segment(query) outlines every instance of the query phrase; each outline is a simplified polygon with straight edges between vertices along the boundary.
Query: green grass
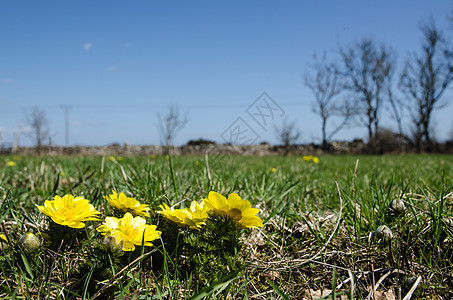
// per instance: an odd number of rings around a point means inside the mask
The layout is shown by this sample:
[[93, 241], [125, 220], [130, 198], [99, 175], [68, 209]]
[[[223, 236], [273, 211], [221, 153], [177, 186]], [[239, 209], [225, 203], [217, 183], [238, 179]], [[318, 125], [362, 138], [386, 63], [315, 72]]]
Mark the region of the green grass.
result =
[[[101, 222], [88, 222], [86, 229], [87, 240], [72, 250], [43, 248], [38, 253], [28, 253], [17, 246], [11, 255], [4, 248], [0, 263], [0, 299], [37, 298], [87, 299], [94, 296], [102, 298], [128, 296], [134, 299], [204, 299], [313, 299], [343, 295], [349, 299], [366, 298], [375, 289], [376, 295], [390, 292], [404, 296], [414, 287], [413, 297], [432, 299], [453, 298], [453, 213], [453, 155], [408, 155], [403, 156], [321, 156], [319, 164], [304, 162], [301, 157], [242, 157], [222, 156], [130, 157], [112, 159], [100, 157], [18, 157], [16, 166], [6, 166], [14, 157], [0, 157], [0, 221], [12, 244], [25, 232], [37, 233], [50, 221], [36, 207], [56, 195], [82, 195], [100, 210], [103, 217], [110, 215], [111, 210], [103, 198], [113, 190], [128, 193], [141, 202], [149, 204], [153, 211], [163, 202], [184, 207], [194, 200], [206, 198], [211, 189], [225, 195], [234, 192], [261, 209], [259, 215], [264, 221], [264, 228], [244, 230], [242, 237], [243, 249], [236, 255], [241, 263], [236, 268], [220, 270], [206, 266], [194, 269], [186, 268], [184, 257], [173, 256], [162, 247], [140, 247], [136, 252], [118, 257], [101, 255], [94, 259], [96, 245], [103, 239], [93, 230]], [[404, 201], [407, 212], [401, 217], [390, 217], [387, 204], [398, 197]], [[371, 234], [381, 225], [386, 225], [394, 232], [391, 241], [371, 240]], [[104, 278], [98, 272], [99, 265], [108, 266]], [[115, 269], [117, 259], [124, 268]], [[149, 221], [158, 221], [154, 215]]]

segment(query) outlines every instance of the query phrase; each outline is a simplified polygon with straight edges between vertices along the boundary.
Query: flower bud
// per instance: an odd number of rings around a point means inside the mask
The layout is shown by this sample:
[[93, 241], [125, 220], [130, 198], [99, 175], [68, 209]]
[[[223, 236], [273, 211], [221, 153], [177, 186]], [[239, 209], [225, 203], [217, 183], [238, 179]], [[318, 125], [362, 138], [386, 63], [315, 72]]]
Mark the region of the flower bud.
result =
[[107, 268], [105, 269], [101, 272], [100, 277], [104, 280], [108, 280], [112, 278], [113, 277], [112, 270]]
[[26, 250], [30, 252], [34, 251], [40, 248], [41, 244], [41, 242], [34, 234], [29, 232], [30, 233], [26, 233], [19, 238], [18, 243], [21, 246]]
[[375, 241], [383, 239], [381, 240], [387, 241], [391, 239], [392, 239], [393, 235], [391, 230], [385, 225], [380, 225], [372, 234], [372, 240]]
[[4, 234], [0, 234], [0, 250], [3, 250], [8, 248], [8, 244], [6, 236]]
[[443, 217], [442, 220], [444, 224], [448, 229], [453, 230], [453, 219], [448, 217]]
[[41, 242], [41, 246], [45, 247], [49, 247], [52, 243], [52, 239], [50, 235], [44, 232], [39, 232], [37, 235]]
[[406, 208], [404, 202], [400, 199], [393, 199], [389, 204], [388, 209], [388, 213], [392, 216], [399, 216], [404, 214], [406, 210]]
[[103, 241], [103, 244], [106, 250], [112, 252], [121, 252], [124, 246], [124, 239], [122, 239], [119, 243], [116, 238], [117, 237], [115, 237], [111, 235], [106, 235]]
[[404, 281], [403, 286], [407, 288], [408, 289], [410, 289], [414, 284], [417, 280], [417, 276], [412, 276], [408, 278]]

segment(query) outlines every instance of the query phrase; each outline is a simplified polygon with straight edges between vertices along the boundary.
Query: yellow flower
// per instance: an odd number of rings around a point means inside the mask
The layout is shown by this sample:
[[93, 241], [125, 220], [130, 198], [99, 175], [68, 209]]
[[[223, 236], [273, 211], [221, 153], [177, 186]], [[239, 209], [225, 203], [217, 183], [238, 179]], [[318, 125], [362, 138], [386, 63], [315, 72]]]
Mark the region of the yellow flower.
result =
[[114, 193], [108, 196], [105, 196], [105, 199], [108, 200], [111, 205], [124, 213], [129, 212], [135, 216], [145, 216], [143, 217], [150, 216], [148, 212], [150, 209], [148, 205], [142, 204], [134, 198], [128, 197], [123, 193], [118, 194], [113, 190], [111, 191]]
[[97, 214], [100, 214], [93, 205], [89, 204], [89, 201], [81, 197], [74, 198], [70, 193], [61, 198], [57, 194], [54, 198], [54, 200], [46, 200], [43, 206], [38, 206], [39, 210], [51, 218], [55, 223], [74, 228], [82, 228], [85, 226], [84, 221], [98, 221]]
[[278, 170], [275, 168], [271, 168], [271, 172], [274, 173]]
[[8, 161], [7, 164], [7, 166], [12, 167], [16, 166], [17, 163], [14, 161]]
[[131, 213], [127, 213], [120, 219], [113, 217], [106, 217], [105, 222], [100, 226], [96, 230], [103, 235], [108, 235], [114, 237], [119, 245], [124, 242], [123, 251], [131, 251], [135, 250], [135, 245], [142, 245], [142, 239], [145, 246], [153, 246], [151, 242], [159, 238], [161, 231], [156, 230], [157, 226], [153, 225], [147, 225], [145, 219], [138, 216], [134, 218]]
[[202, 201], [199, 203], [195, 200], [191, 202], [191, 205], [189, 209], [186, 209], [186, 211], [190, 212], [190, 220], [195, 223], [197, 227], [202, 227], [199, 225], [204, 225], [209, 216], [208, 213], [209, 210], [204, 201]]
[[6, 237], [4, 234], [0, 234], [0, 242], [7, 242], [7, 238]]
[[319, 158], [317, 157], [313, 157], [312, 160], [314, 163], [319, 163]]
[[116, 161], [115, 157], [113, 156], [109, 156], [109, 160], [112, 161]]
[[256, 215], [260, 210], [257, 208], [252, 208], [251, 204], [248, 200], [244, 200], [240, 198], [240, 196], [235, 193], [230, 194], [227, 198], [217, 192], [211, 191], [209, 194], [207, 199], [204, 199], [206, 205], [208, 209], [211, 209], [211, 213], [227, 215], [228, 216], [239, 223], [243, 227], [252, 228], [263, 227], [263, 221]]
[[167, 204], [159, 205], [162, 211], [157, 211], [157, 213], [164, 215], [167, 219], [175, 223], [179, 226], [184, 227], [188, 227], [191, 229], [200, 229], [203, 224], [204, 226], [208, 216], [208, 211], [203, 201], [199, 204], [195, 199], [191, 204], [190, 208], [180, 209], [174, 209], [173, 207], [169, 207]]
[[186, 217], [184, 210], [176, 209], [172, 208], [174, 207], [169, 207], [167, 204], [163, 203], [163, 205], [158, 205], [161, 209], [161, 211], [155, 211], [158, 213], [163, 215], [169, 220], [180, 225], [185, 225], [184, 220]]
[[309, 161], [313, 159], [313, 156], [311, 155], [307, 156], [303, 156], [303, 160], [305, 161]]

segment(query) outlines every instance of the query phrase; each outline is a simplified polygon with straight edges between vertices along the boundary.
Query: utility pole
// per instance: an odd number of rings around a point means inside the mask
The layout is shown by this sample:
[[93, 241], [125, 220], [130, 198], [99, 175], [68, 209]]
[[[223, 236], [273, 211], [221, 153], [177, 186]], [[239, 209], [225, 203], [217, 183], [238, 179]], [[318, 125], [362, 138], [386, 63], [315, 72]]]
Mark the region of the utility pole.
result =
[[71, 106], [67, 105], [62, 105], [61, 108], [65, 110], [65, 145], [68, 146], [69, 146], [69, 109], [71, 109]]
[[14, 131], [14, 135], [13, 150], [12, 148], [13, 152], [14, 153], [16, 152], [19, 145], [19, 134], [21, 134], [16, 131]]

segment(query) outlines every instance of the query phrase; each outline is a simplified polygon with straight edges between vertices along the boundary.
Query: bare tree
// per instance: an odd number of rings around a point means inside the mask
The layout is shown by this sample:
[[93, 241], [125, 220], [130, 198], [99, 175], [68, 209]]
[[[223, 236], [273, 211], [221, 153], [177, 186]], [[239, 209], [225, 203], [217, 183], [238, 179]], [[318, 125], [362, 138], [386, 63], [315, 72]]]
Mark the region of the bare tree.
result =
[[393, 95], [392, 89], [389, 87], [388, 93], [390, 108], [391, 106], [391, 112], [393, 116], [397, 123], [398, 128], [398, 132], [400, 136], [404, 136], [403, 123], [403, 116], [404, 106], [401, 100]]
[[422, 50], [418, 55], [414, 53], [409, 57], [400, 76], [399, 86], [401, 90], [407, 97], [407, 106], [410, 112], [412, 120], [412, 135], [417, 151], [426, 151], [430, 152], [432, 148], [432, 136], [431, 127], [433, 110], [441, 107], [440, 101], [444, 93], [453, 80], [453, 53], [448, 47], [443, 35], [436, 27], [432, 21], [420, 28], [423, 34]]
[[164, 115], [157, 114], [159, 122], [157, 125], [161, 140], [161, 144], [164, 146], [164, 154], [168, 154], [171, 146], [172, 146], [177, 133], [185, 127], [188, 121], [188, 115], [180, 113], [179, 109], [177, 105], [171, 105], [168, 110]]
[[395, 55], [393, 51], [384, 45], [378, 47], [372, 39], [364, 39], [354, 45], [345, 49], [340, 49], [343, 64], [343, 68], [342, 72], [345, 80], [345, 88], [351, 92], [351, 106], [357, 106], [358, 112], [362, 122], [367, 127], [369, 143], [373, 146], [374, 141], [377, 137], [378, 133], [380, 113], [384, 102], [389, 96], [392, 78], [396, 63]]
[[[337, 133], [346, 125], [353, 114], [352, 107], [348, 102], [338, 103], [337, 99], [338, 94], [342, 91], [344, 86], [341, 80], [341, 75], [336, 65], [332, 63], [326, 63], [324, 55], [322, 62], [316, 61], [310, 66], [311, 70], [306, 72], [304, 78], [305, 85], [310, 88], [315, 97], [315, 103], [313, 108], [313, 112], [318, 114], [322, 120], [322, 145], [324, 149], [326, 149], [331, 138]], [[327, 135], [327, 124], [329, 119], [336, 116], [342, 118], [342, 122], [338, 125]]]
[[[390, 108], [390, 112], [392, 116], [396, 122], [398, 127], [398, 134], [396, 135], [397, 139], [396, 140], [400, 147], [401, 152], [405, 152], [405, 143], [408, 139], [403, 128], [403, 115], [406, 110], [403, 101], [399, 97], [395, 97], [390, 86], [388, 92]], [[389, 130], [388, 129], [379, 130], [379, 136]], [[379, 140], [385, 139], [385, 137], [379, 137]]]
[[38, 152], [38, 154], [41, 150], [42, 146], [45, 141], [50, 138], [50, 134], [49, 123], [45, 111], [38, 107], [39, 106], [35, 106], [30, 109], [24, 111], [25, 115], [25, 122], [27, 126], [31, 129], [24, 134], [34, 142]]
[[294, 144], [299, 139], [301, 135], [301, 131], [297, 129], [295, 121], [293, 121], [287, 122], [285, 119], [284, 121], [280, 127], [278, 127], [274, 125], [274, 131], [275, 129], [276, 136], [283, 146], [284, 146], [286, 155], [289, 151], [289, 149], [290, 145]]

